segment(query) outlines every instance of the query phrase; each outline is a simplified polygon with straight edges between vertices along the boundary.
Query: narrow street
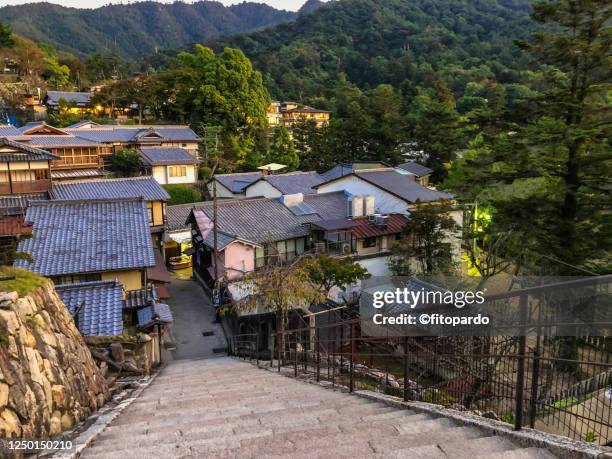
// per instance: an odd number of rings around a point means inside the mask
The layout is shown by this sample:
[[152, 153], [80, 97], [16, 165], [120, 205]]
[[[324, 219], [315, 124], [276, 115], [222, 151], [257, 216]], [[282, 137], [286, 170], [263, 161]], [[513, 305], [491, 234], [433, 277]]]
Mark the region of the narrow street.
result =
[[172, 330], [176, 344], [176, 349], [170, 351], [172, 360], [193, 359], [218, 355], [214, 353], [214, 349], [225, 348], [226, 344], [221, 325], [215, 322], [215, 316], [213, 307], [201, 286], [197, 282], [179, 274], [171, 273], [172, 282], [168, 286], [170, 297], [168, 303], [171, 308], [174, 319]]

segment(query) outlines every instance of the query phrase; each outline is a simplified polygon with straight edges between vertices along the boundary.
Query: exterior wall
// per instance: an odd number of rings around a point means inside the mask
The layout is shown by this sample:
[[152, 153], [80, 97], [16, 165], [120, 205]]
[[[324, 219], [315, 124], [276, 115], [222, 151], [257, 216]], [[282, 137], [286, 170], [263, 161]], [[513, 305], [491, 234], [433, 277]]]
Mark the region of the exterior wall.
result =
[[239, 242], [235, 242], [226, 247], [223, 253], [223, 268], [227, 276], [230, 280], [242, 277], [245, 273], [254, 271], [255, 251], [253, 247]]
[[375, 197], [376, 212], [387, 213], [397, 213], [406, 214], [407, 207], [407, 203], [389, 193], [354, 176], [348, 176], [330, 183], [318, 186], [317, 192], [322, 193], [345, 190], [354, 195], [371, 195]]
[[281, 197], [282, 193], [264, 180], [261, 180], [246, 188], [246, 198], [257, 197], [261, 197], [270, 198]]
[[213, 192], [213, 188], [216, 184], [217, 197], [221, 199], [230, 199], [243, 198], [246, 196], [243, 194], [233, 193], [227, 188], [223, 185], [213, 180], [207, 186], [212, 197]]
[[182, 177], [170, 177], [169, 166], [152, 166], [152, 175], [155, 180], [159, 183], [163, 185], [168, 184], [190, 184], [195, 183], [197, 178], [197, 174], [196, 167], [192, 165], [184, 165], [186, 168], [186, 175]]
[[362, 260], [356, 262], [367, 270], [373, 276], [390, 276], [391, 272], [388, 267], [387, 264], [389, 260], [390, 256], [386, 256], [382, 257], [378, 257]]
[[164, 222], [165, 210], [165, 203], [159, 201], [147, 202], [147, 207], [152, 206], [153, 212], [153, 220], [150, 226], [162, 226], [166, 223]]
[[359, 239], [357, 242], [357, 256], [368, 255], [376, 254], [381, 251], [382, 237], [378, 236], [375, 247], [364, 247], [364, 243], [365, 239]]
[[142, 271], [138, 270], [124, 271], [110, 271], [101, 273], [101, 280], [112, 280], [116, 279], [123, 284], [125, 290], [127, 291], [140, 289], [144, 287], [142, 283]]

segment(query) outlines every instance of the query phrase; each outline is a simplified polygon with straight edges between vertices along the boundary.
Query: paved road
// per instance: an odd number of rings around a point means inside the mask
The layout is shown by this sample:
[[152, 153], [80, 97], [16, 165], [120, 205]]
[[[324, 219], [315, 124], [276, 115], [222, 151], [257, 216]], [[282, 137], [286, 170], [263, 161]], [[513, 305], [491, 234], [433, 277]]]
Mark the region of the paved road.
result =
[[[225, 347], [226, 344], [221, 326], [215, 323], [214, 310], [204, 291], [196, 281], [178, 277], [173, 274], [172, 281], [168, 287], [170, 298], [168, 302], [171, 308], [174, 319], [172, 330], [176, 343], [176, 349], [171, 352], [172, 360], [200, 358], [215, 355], [212, 349]], [[211, 332], [215, 333], [211, 336], [204, 336], [202, 332]]]

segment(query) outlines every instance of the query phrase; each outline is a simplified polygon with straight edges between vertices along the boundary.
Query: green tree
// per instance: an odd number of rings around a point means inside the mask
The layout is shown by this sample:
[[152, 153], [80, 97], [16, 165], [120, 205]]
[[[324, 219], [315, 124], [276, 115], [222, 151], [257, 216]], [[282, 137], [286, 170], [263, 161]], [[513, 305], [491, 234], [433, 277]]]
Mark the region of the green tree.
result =
[[14, 45], [14, 41], [12, 37], [12, 29], [10, 25], [0, 22], [0, 47], [11, 47]]
[[275, 128], [272, 139], [266, 159], [267, 163], [279, 163], [287, 166], [286, 171], [292, 171], [297, 169], [299, 165], [299, 158], [292, 140], [287, 129], [282, 125]]
[[110, 162], [113, 172], [120, 177], [132, 177], [139, 174], [143, 166], [142, 159], [136, 150], [129, 148], [125, 148], [110, 156]]
[[307, 272], [311, 280], [326, 296], [333, 287], [345, 288], [344, 287], [354, 283], [369, 276], [368, 270], [358, 264], [353, 262], [350, 258], [343, 258], [333, 257], [326, 254], [322, 254], [311, 260], [307, 267]]
[[409, 220], [402, 233], [404, 237], [392, 247], [392, 256], [389, 262], [390, 269], [395, 276], [407, 276], [415, 274], [447, 274], [453, 272], [457, 261], [453, 258], [454, 245], [457, 240], [459, 227], [450, 214], [452, 210], [450, 206], [442, 204], [418, 204], [416, 208], [410, 213]]
[[68, 88], [71, 82], [70, 77], [70, 68], [66, 65], [60, 64], [58, 60], [58, 55], [56, 50], [52, 47], [48, 45], [39, 45], [45, 54], [44, 62], [46, 67], [43, 73], [43, 76], [46, 80], [48, 86], [57, 89]]
[[118, 54], [110, 53], [95, 53], [88, 57], [85, 64], [86, 70], [86, 76], [92, 83], [97, 83], [109, 80], [120, 80], [125, 78], [128, 73], [128, 64]]
[[163, 186], [170, 196], [170, 198], [167, 203], [167, 205], [173, 205], [193, 203], [202, 201], [203, 199], [201, 192], [189, 184], [169, 184]]

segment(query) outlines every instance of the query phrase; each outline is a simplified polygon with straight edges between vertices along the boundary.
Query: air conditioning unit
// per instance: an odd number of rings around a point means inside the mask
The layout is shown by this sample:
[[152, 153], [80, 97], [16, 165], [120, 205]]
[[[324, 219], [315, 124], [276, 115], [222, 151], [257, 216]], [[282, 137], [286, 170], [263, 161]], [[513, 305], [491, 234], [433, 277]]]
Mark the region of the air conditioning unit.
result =
[[375, 220], [375, 225], [380, 226], [385, 226], [387, 225], [389, 220], [389, 216], [387, 215], [376, 215]]
[[351, 247], [350, 243], [343, 243], [342, 246], [342, 253], [345, 254], [349, 254], [351, 251]]

